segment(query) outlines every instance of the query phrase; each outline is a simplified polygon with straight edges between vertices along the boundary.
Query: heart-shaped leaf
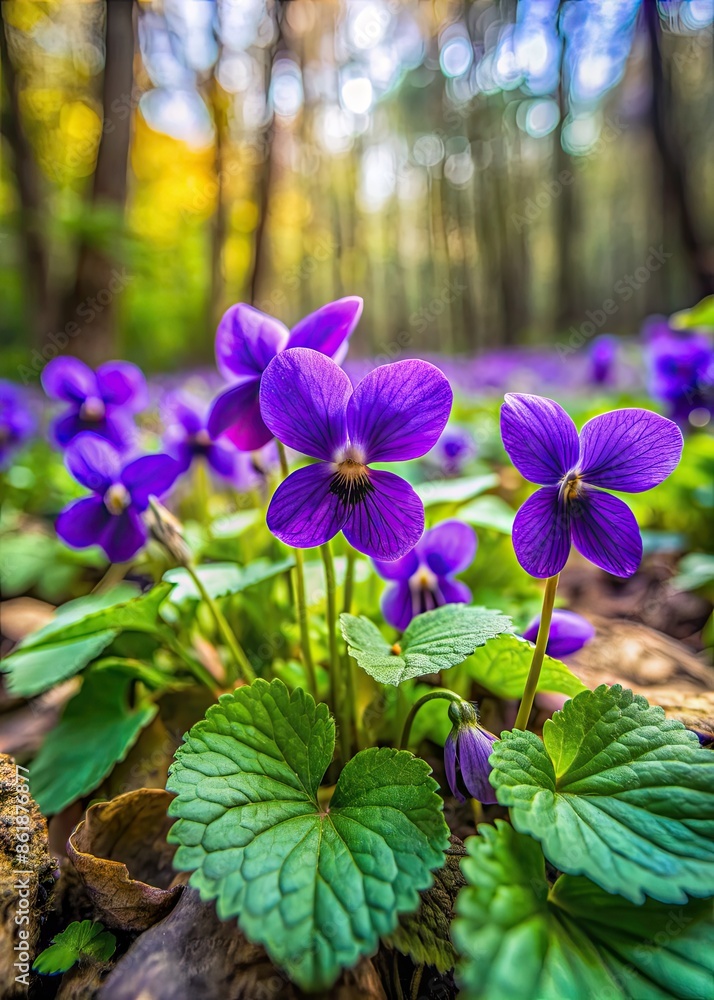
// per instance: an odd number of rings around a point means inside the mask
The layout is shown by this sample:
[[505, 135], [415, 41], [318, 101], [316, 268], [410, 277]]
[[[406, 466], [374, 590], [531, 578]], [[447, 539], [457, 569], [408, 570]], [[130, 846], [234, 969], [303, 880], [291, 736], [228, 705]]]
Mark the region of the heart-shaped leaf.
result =
[[7, 674], [7, 685], [9, 692], [15, 695], [29, 697], [47, 689], [79, 672], [98, 655], [123, 631], [155, 632], [162, 624], [159, 620], [159, 607], [171, 590], [171, 584], [159, 584], [144, 595], [106, 605], [106, 595], [95, 595], [72, 602], [71, 606], [57, 614], [53, 620], [41, 629], [25, 638], [17, 650], [3, 661], [2, 668]]
[[174, 862], [177, 869], [194, 871], [189, 883], [200, 890], [203, 899], [215, 899], [220, 919], [238, 916], [241, 929], [251, 940], [263, 944], [272, 958], [303, 989], [328, 989], [341, 970], [375, 949], [380, 937], [395, 930], [399, 914], [418, 908], [420, 891], [431, 886], [432, 870], [441, 866], [449, 843], [441, 802], [427, 764], [407, 752], [378, 747], [361, 752], [344, 767], [328, 808], [318, 803], [318, 786], [333, 756], [335, 727], [327, 708], [298, 688], [290, 694], [282, 682], [258, 680], [227, 695], [209, 709], [205, 718], [191, 729], [172, 766], [167, 788], [178, 794], [169, 811], [178, 818], [168, 837], [179, 845]]
[[406, 680], [447, 669], [461, 663], [479, 646], [511, 628], [511, 620], [497, 611], [460, 604], [450, 604], [415, 616], [397, 644], [388, 643], [374, 624], [363, 616], [358, 617], [343, 613], [340, 617], [340, 625], [350, 653], [364, 670], [381, 683], [397, 685]]
[[538, 839], [548, 860], [564, 873], [586, 875], [606, 890], [640, 904], [647, 895], [666, 903], [685, 903], [688, 894], [697, 897], [714, 895], [714, 754], [700, 747], [697, 736], [631, 691], [605, 685], [579, 694], [544, 724], [543, 741], [531, 732], [505, 732], [489, 758], [493, 768], [490, 779], [501, 805], [509, 806], [515, 828]]
[[[534, 645], [512, 634], [501, 634], [478, 649], [468, 658], [466, 669], [473, 680], [498, 697], [505, 699], [516, 699], [522, 697], [532, 658]], [[537, 690], [563, 693], [572, 696], [586, 690], [586, 686], [559, 660], [545, 655], [539, 679]]]
[[128, 698], [131, 681], [125, 674], [107, 669], [95, 672], [88, 670], [78, 694], [68, 702], [60, 722], [47, 736], [30, 769], [30, 779], [33, 793], [43, 813], [53, 815], [73, 801], [95, 789], [118, 761], [122, 760], [142, 730], [155, 716], [158, 707], [149, 701], [130, 706]]
[[461, 863], [468, 886], [460, 891], [452, 934], [462, 960], [458, 970], [463, 1000], [557, 1000], [593, 997], [611, 1000], [657, 1000], [709, 997], [714, 979], [714, 929], [711, 902], [696, 899], [681, 908], [649, 899], [641, 907], [605, 892], [586, 878], [562, 874], [552, 886], [547, 880], [543, 855], [536, 841], [518, 833], [504, 821], [496, 820], [496, 826], [480, 825], [479, 835], [465, 841], [469, 857]]

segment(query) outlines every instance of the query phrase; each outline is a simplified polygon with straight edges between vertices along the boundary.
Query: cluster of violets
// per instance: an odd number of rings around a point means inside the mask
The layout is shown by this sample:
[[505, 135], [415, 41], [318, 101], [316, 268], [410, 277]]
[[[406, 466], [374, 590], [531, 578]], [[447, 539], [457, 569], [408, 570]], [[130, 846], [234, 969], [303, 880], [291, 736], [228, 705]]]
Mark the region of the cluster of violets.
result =
[[[471, 590], [455, 577], [472, 565], [478, 542], [472, 527], [453, 519], [426, 530], [423, 501], [404, 478], [380, 466], [427, 456], [446, 476], [456, 474], [477, 450], [468, 432], [448, 423], [454, 398], [448, 377], [434, 364], [413, 358], [373, 369], [354, 385], [341, 366], [363, 307], [360, 298], [350, 297], [327, 304], [291, 329], [249, 305], [235, 304], [221, 319], [216, 338], [217, 367], [229, 383], [210, 404], [180, 392], [168, 395], [163, 411], [169, 416], [161, 454], [138, 455], [134, 416], [147, 405], [147, 386], [140, 370], [127, 362], [110, 362], [93, 371], [77, 359], [61, 356], [48, 364], [41, 377], [46, 394], [63, 405], [52, 425], [52, 438], [65, 452], [67, 469], [91, 493], [61, 511], [56, 533], [73, 548], [98, 544], [112, 562], [129, 562], [147, 541], [143, 516], [153, 495], [160, 499], [198, 459], [226, 481], [245, 485], [256, 472], [255, 453], [274, 441], [312, 460], [288, 473], [271, 496], [266, 525], [284, 544], [301, 549], [323, 545], [341, 532], [350, 545], [373, 560], [376, 572], [388, 582], [381, 605], [386, 622], [402, 631], [415, 616], [445, 604], [471, 601]], [[595, 565], [619, 577], [633, 575], [643, 551], [638, 525], [628, 506], [608, 490], [635, 493], [655, 487], [675, 469], [682, 451], [682, 434], [675, 421], [637, 407], [613, 411], [588, 420], [580, 432], [558, 402], [536, 395], [507, 392], [501, 411], [501, 435], [506, 452], [523, 477], [539, 486], [517, 512], [513, 530], [514, 549], [521, 566], [534, 578], [555, 578], [565, 566], [572, 545]], [[445, 747], [446, 775], [456, 798], [469, 794], [486, 803], [493, 801], [487, 763], [494, 737], [479, 726], [477, 708], [463, 701], [449, 707], [453, 728]], [[673, 332], [651, 334], [654, 380], [679, 419], [684, 411], [675, 375], [693, 379], [691, 365], [704, 364], [692, 343], [673, 363]], [[546, 652], [556, 656], [570, 656], [594, 636], [592, 625], [570, 611], [555, 611]], [[34, 421], [11, 385], [0, 383], [1, 443], [14, 448], [32, 432]], [[617, 354], [613, 340], [601, 337], [591, 348], [592, 381], [607, 383]], [[525, 630], [524, 639], [537, 638], [538, 618]]]

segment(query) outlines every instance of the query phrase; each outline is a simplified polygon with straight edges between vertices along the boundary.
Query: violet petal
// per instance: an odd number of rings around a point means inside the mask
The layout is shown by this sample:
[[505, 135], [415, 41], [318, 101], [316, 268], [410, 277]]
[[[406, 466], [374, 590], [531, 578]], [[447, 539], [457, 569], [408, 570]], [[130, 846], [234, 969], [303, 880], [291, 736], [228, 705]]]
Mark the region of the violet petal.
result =
[[637, 522], [630, 508], [620, 499], [610, 494], [592, 489], [586, 489], [571, 503], [572, 513], [571, 521], [573, 543], [580, 553], [600, 568], [617, 576], [628, 577], [634, 574], [638, 568], [642, 557], [642, 542]]
[[76, 501], [66, 508], [58, 515], [55, 527], [57, 535], [68, 545], [75, 548], [83, 548], [99, 543], [102, 534], [112, 517], [105, 505], [101, 496], [89, 496]]
[[319, 463], [292, 472], [277, 489], [271, 500], [267, 514], [267, 523], [269, 530], [287, 545], [303, 548], [318, 546], [331, 539], [342, 528], [349, 511], [330, 490], [333, 473], [327, 464]]
[[121, 459], [117, 450], [108, 442], [97, 434], [85, 432], [77, 437], [67, 448], [65, 459], [68, 470], [81, 485], [98, 493], [104, 493], [110, 485], [118, 480], [121, 470]]
[[356, 296], [350, 296], [328, 303], [302, 319], [291, 331], [287, 345], [288, 348], [300, 347], [309, 348], [331, 357], [335, 355], [349, 337], [357, 325], [363, 309], [363, 300]]
[[216, 438], [223, 433], [240, 451], [255, 451], [267, 444], [273, 436], [261, 417], [259, 397], [260, 385], [260, 378], [250, 378], [227, 388], [214, 400], [207, 421], [207, 428], [211, 437]]
[[398, 580], [386, 589], [382, 597], [381, 606], [383, 617], [388, 624], [402, 632], [406, 629], [413, 617], [412, 594], [408, 582], [404, 580]]
[[535, 395], [507, 393], [501, 409], [501, 433], [504, 446], [511, 460], [520, 473], [529, 481], [545, 486], [555, 485], [577, 462], [579, 451], [578, 433], [573, 421], [563, 408], [555, 401]]
[[353, 507], [343, 528], [343, 532], [348, 542], [359, 551], [375, 559], [394, 560], [404, 555], [415, 546], [422, 534], [424, 526], [424, 510], [422, 502], [409, 483], [393, 473], [383, 471], [369, 470], [369, 480], [374, 489]]
[[215, 349], [218, 369], [228, 381], [234, 378], [259, 377], [273, 357], [286, 346], [290, 334], [286, 326], [276, 319], [243, 302], [229, 308], [220, 320], [216, 334]]
[[635, 493], [647, 490], [659, 484], [676, 468], [681, 456], [683, 441], [681, 432], [675, 423], [660, 415], [644, 409], [632, 408], [612, 411], [595, 417], [585, 423], [580, 434], [581, 448], [579, 471], [584, 481], [595, 486]]
[[476, 533], [470, 525], [456, 520], [452, 520], [441, 523], [425, 533], [418, 547], [420, 557], [438, 577], [462, 572], [471, 565], [475, 556], [477, 545]]
[[553, 576], [561, 571], [567, 561], [570, 549], [570, 515], [568, 509], [559, 498], [559, 488], [554, 486], [540, 488], [522, 505], [515, 517], [512, 536], [515, 553], [520, 564], [532, 577], [545, 578]]

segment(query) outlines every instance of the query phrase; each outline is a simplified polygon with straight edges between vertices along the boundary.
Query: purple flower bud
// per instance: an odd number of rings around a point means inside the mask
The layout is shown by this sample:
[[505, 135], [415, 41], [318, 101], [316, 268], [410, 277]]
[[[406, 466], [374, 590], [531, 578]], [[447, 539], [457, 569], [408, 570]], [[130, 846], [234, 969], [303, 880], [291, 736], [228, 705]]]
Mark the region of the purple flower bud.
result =
[[491, 769], [489, 758], [494, 744], [498, 738], [484, 729], [479, 725], [477, 708], [474, 704], [464, 701], [450, 703], [448, 711], [453, 727], [445, 743], [444, 754], [446, 774], [451, 791], [458, 801], [463, 802], [470, 796], [485, 805], [497, 803], [497, 798], [489, 780]]
[[[558, 658], [577, 652], [595, 636], [595, 628], [591, 623], [576, 613], [565, 610], [556, 610], [553, 612], [548, 642], [546, 648], [547, 655]], [[523, 637], [532, 642], [536, 642], [540, 621], [540, 616], [536, 616], [523, 633]]]

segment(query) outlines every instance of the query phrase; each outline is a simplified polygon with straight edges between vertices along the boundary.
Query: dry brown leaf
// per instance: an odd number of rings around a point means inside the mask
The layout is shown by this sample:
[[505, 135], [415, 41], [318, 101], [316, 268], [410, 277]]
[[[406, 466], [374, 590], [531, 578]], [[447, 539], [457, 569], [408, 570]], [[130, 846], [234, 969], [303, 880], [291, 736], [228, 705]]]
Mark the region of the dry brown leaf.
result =
[[166, 835], [172, 822], [167, 816], [167, 809], [172, 797], [166, 791], [158, 789], [140, 789], [91, 806], [69, 839], [67, 847], [68, 856], [83, 882], [99, 919], [109, 928], [128, 931], [143, 931], [164, 917], [175, 905], [182, 889], [171, 885], [173, 878], [172, 860], [175, 847], [166, 843]]

